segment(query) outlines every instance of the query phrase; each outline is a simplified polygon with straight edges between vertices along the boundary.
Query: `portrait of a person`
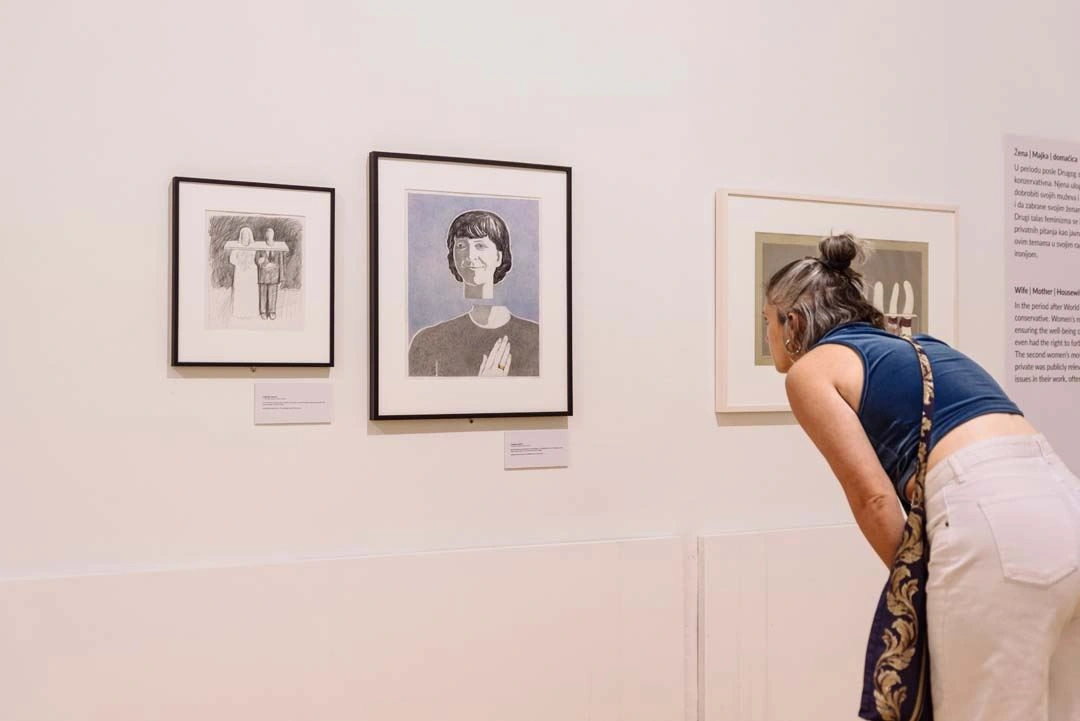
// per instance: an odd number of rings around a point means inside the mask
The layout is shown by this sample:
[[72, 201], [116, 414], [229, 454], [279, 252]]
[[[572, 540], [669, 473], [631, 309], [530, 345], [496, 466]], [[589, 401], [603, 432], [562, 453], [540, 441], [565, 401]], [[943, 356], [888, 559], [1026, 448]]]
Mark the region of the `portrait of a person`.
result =
[[511, 237], [507, 225], [498, 214], [485, 210], [470, 210], [454, 217], [445, 237], [448, 271], [453, 280], [461, 284], [464, 299], [473, 305], [467, 313], [416, 331], [409, 346], [409, 376], [539, 376], [539, 324], [514, 314], [505, 306], [494, 302], [495, 286], [507, 281], [512, 269]]

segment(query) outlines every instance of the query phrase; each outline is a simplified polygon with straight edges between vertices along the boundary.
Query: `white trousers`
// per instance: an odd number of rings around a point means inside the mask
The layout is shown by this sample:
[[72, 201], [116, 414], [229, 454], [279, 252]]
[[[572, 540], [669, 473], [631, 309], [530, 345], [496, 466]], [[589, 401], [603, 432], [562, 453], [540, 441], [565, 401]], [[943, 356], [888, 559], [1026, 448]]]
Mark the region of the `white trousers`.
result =
[[933, 707], [936, 721], [1080, 721], [1080, 482], [1061, 461], [1042, 435], [994, 439], [970, 445], [937, 464], [926, 478], [927, 529], [931, 547], [927, 600]]

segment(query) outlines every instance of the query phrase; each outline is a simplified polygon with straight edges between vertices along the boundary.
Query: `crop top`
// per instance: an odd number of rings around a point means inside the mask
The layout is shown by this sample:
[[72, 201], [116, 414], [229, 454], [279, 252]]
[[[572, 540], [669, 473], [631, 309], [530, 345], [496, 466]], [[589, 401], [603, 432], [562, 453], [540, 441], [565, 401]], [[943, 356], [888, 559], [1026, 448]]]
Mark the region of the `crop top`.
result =
[[[851, 348], [861, 357], [864, 369], [863, 388], [858, 410], [858, 417], [884, 469], [891, 480], [905, 510], [910, 510], [904, 489], [917, 468], [917, 452], [922, 406], [922, 385], [921, 372], [915, 351], [907, 341], [889, 332], [864, 322], [837, 325], [814, 345], [837, 344]], [[935, 403], [929, 449], [950, 431], [977, 416], [994, 413], [1023, 414], [989, 373], [965, 355], [941, 341], [926, 335], [917, 335], [913, 338], [922, 346], [930, 362], [934, 377]]]

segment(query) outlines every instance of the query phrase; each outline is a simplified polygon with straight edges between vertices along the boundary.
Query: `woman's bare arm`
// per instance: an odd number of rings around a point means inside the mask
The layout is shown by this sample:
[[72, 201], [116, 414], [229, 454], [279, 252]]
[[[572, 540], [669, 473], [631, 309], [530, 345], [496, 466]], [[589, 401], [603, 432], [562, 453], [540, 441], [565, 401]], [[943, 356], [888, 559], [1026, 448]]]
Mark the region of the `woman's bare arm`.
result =
[[786, 382], [788, 399], [796, 419], [822, 454], [841, 484], [857, 524], [872, 547], [886, 565], [891, 566], [901, 541], [905, 519], [894, 489], [862, 427], [856, 414], [837, 390], [835, 378], [837, 370], [836, 355], [828, 353], [812, 353], [800, 359], [788, 372]]

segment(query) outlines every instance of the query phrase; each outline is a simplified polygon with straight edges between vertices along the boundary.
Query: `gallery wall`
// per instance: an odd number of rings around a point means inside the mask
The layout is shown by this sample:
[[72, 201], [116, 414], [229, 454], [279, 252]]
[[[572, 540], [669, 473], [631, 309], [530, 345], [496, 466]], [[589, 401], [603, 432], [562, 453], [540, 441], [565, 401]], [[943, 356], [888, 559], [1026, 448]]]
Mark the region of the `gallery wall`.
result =
[[[88, 4], [48, 0], [3, 8], [1, 63], [4, 237], [0, 371], [4, 386], [0, 462], [0, 581], [271, 564], [304, 560], [587, 541], [820, 527], [851, 522], [838, 485], [789, 416], [733, 417], [713, 413], [713, 197], [723, 187], [957, 205], [960, 209], [959, 345], [998, 375], [1002, 370], [1002, 136], [1007, 132], [1073, 139], [1080, 117], [1070, 72], [1080, 65], [1080, 5], [1052, 0], [939, 3], [685, 0], [664, 3], [550, 2], [314, 2], [199, 0], [167, 7], [125, 0]], [[367, 419], [367, 153], [372, 149], [571, 165], [574, 171], [574, 416], [567, 420], [497, 420], [370, 423]], [[169, 180], [178, 175], [336, 187], [336, 366], [328, 371], [173, 369], [168, 366]], [[334, 422], [326, 427], [254, 427], [251, 384], [260, 379], [319, 379], [334, 383]], [[569, 469], [507, 472], [502, 468], [505, 429], [569, 428], [572, 461]]]

